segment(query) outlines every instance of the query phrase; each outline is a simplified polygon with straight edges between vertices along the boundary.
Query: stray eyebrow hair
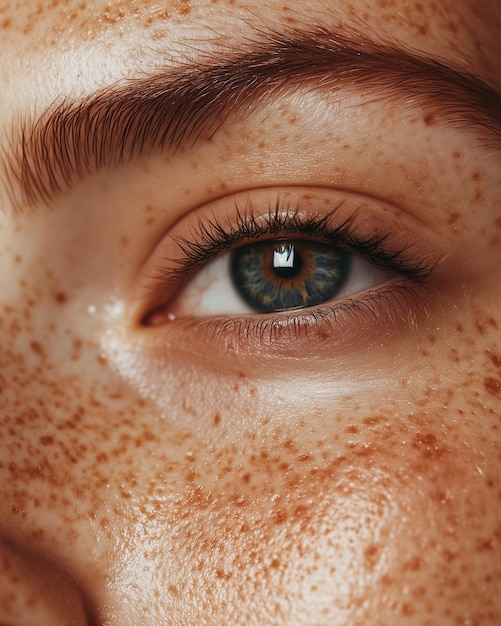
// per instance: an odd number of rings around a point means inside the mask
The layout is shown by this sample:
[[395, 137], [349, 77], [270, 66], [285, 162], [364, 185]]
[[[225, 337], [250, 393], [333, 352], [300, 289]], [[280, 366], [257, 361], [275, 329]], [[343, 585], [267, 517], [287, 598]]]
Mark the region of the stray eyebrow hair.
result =
[[249, 113], [277, 96], [302, 87], [313, 87], [331, 93], [339, 89], [368, 96], [368, 100], [397, 101], [404, 106], [421, 107], [427, 125], [444, 122], [481, 131], [487, 140], [501, 142], [501, 95], [476, 76], [459, 70], [443, 62], [393, 44], [377, 43], [358, 33], [339, 34], [320, 27], [301, 31], [256, 33], [255, 41], [244, 41], [243, 49], [204, 53], [200, 58], [152, 75], [120, 82], [77, 100], [64, 99], [52, 105], [37, 119], [24, 119], [13, 128], [4, 157], [4, 171], [15, 207], [34, 207], [41, 203], [48, 204], [77, 181], [102, 169], [120, 166], [139, 156], [166, 149], [176, 151], [215, 134], [230, 116]]

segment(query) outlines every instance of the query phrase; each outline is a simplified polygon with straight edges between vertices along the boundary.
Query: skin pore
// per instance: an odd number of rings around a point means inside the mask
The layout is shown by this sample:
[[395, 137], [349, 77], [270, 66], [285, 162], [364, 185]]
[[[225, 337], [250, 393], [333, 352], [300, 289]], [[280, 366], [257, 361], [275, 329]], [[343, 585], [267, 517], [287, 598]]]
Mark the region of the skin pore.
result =
[[[1, 128], [0, 329], [0, 625], [43, 625], [231, 624], [417, 626], [494, 626], [501, 622], [501, 462], [500, 427], [501, 375], [501, 192], [498, 100], [501, 89], [501, 4], [488, 0], [385, 0], [253, 2], [235, 0], [86, 2], [0, 3], [2, 104]], [[326, 218], [330, 230], [349, 224], [343, 246], [379, 270], [338, 300], [309, 309], [266, 314], [226, 311], [230, 276], [216, 265], [232, 247], [224, 243], [239, 227], [269, 228], [255, 239], [314, 238], [307, 220]], [[271, 73], [268, 56], [286, 36], [311, 54], [315, 40], [338, 55], [332, 69], [312, 78], [311, 63], [288, 67], [287, 83], [277, 84], [285, 69]], [[157, 128], [176, 141], [154, 142], [150, 127], [138, 149], [129, 150], [132, 139], [112, 144], [119, 131], [141, 129], [135, 108], [125, 124], [123, 110], [130, 98], [132, 88], [139, 111], [160, 98]], [[260, 93], [250, 78], [224, 82], [224, 71], [257, 67], [256, 52], [267, 88]], [[209, 124], [193, 128], [197, 96], [214, 115]], [[169, 102], [182, 88], [191, 96], [165, 124]], [[215, 245], [204, 262], [187, 264], [189, 249], [207, 254], [209, 237]], [[224, 101], [202, 97], [211, 84], [227, 88]], [[176, 136], [180, 119], [187, 129]]]

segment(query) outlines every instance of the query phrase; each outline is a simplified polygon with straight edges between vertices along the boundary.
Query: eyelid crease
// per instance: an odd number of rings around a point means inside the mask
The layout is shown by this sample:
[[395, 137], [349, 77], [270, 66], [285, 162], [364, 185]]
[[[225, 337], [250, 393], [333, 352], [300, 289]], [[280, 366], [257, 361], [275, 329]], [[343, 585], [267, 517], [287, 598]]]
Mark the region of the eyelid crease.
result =
[[14, 207], [34, 207], [41, 203], [49, 205], [57, 195], [80, 179], [99, 170], [126, 164], [136, 157], [165, 149], [176, 150], [193, 144], [201, 138], [213, 136], [230, 117], [240, 113], [245, 114], [293, 88], [313, 83], [317, 88], [331, 92], [343, 88], [369, 97], [401, 102], [403, 106], [417, 106], [430, 113], [435, 121], [447, 121], [459, 127], [474, 126], [496, 142], [501, 141], [501, 95], [479, 78], [440, 61], [389, 43], [378, 43], [353, 30], [340, 34], [323, 27], [313, 27], [303, 30], [289, 30], [284, 33], [257, 31], [253, 41], [246, 41], [245, 50], [208, 53], [195, 62], [168, 69], [155, 75], [117, 83], [82, 99], [57, 101], [37, 120], [27, 118], [15, 124], [3, 155], [4, 174]]

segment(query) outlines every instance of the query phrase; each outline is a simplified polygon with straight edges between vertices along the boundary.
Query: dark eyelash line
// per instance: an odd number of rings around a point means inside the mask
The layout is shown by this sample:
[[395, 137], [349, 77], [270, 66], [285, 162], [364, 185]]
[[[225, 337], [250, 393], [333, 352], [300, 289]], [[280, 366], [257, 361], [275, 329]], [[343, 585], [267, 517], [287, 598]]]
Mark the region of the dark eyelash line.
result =
[[408, 329], [416, 328], [420, 316], [430, 317], [430, 306], [439, 302], [437, 294], [425, 286], [419, 286], [419, 293], [416, 284], [404, 279], [381, 288], [363, 293], [360, 297], [350, 297], [340, 302], [319, 307], [292, 311], [290, 315], [274, 314], [258, 316], [217, 316], [205, 318], [201, 328], [200, 318], [194, 317], [180, 320], [184, 327], [182, 332], [192, 336], [202, 330], [201, 341], [209, 341], [211, 345], [236, 354], [249, 353], [249, 346], [259, 346], [259, 357], [273, 354], [296, 359], [301, 350], [318, 349], [329, 344], [333, 337], [337, 346], [349, 346], [352, 350], [354, 336], [370, 327], [375, 332], [376, 324], [383, 335], [390, 336], [403, 326]]
[[288, 206], [284, 207], [278, 199], [273, 209], [265, 215], [259, 215], [249, 206], [243, 211], [236, 205], [236, 221], [224, 223], [215, 215], [200, 220], [194, 229], [190, 239], [182, 236], [172, 238], [184, 256], [180, 259], [169, 259], [170, 268], [158, 268], [160, 282], [181, 281], [219, 255], [245, 242], [286, 236], [303, 237], [332, 245], [360, 255], [368, 259], [373, 265], [399, 274], [415, 282], [422, 284], [429, 278], [436, 266], [436, 260], [414, 255], [408, 246], [394, 248], [389, 245], [390, 236], [377, 233], [365, 238], [358, 236], [354, 231], [355, 214], [336, 225], [332, 224], [339, 207], [322, 216], [309, 214], [299, 205], [294, 208]]
[[320, 308], [295, 311], [292, 318], [278, 314], [264, 315], [250, 321], [247, 317], [232, 316], [228, 318], [218, 317], [207, 322], [207, 328], [211, 329], [215, 340], [224, 335], [233, 337], [234, 342], [254, 336], [271, 346], [276, 343], [301, 338], [307, 339], [310, 334], [314, 334], [327, 323], [337, 323], [342, 330], [344, 321], [348, 315], [354, 323], [358, 322], [361, 326], [368, 325], [374, 320], [378, 320], [389, 329], [397, 327], [401, 319], [411, 328], [416, 322], [417, 311], [421, 310], [427, 315], [426, 303], [436, 300], [436, 293], [426, 290], [426, 301], [418, 298], [414, 288], [406, 281], [381, 290], [369, 290], [361, 298], [350, 297], [340, 303]]

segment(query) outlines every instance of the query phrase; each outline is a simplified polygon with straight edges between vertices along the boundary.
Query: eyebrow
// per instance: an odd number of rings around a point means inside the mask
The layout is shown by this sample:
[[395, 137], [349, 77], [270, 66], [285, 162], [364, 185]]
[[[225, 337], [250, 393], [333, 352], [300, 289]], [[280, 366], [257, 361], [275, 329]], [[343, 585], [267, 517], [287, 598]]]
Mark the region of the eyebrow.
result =
[[339, 34], [322, 27], [280, 33], [272, 32], [256, 33], [255, 41], [245, 41], [245, 50], [226, 49], [203, 54], [195, 61], [188, 61], [155, 74], [116, 83], [79, 99], [65, 98], [49, 107], [40, 117], [21, 120], [13, 127], [3, 158], [4, 174], [15, 207], [34, 207], [40, 204], [50, 204], [61, 192], [70, 188], [79, 180], [102, 169], [117, 167], [159, 150], [177, 151], [214, 135], [231, 116], [246, 115], [276, 98], [306, 86], [333, 93], [341, 89], [367, 97], [367, 101], [397, 102], [406, 107], [421, 108], [426, 125], [446, 122], [461, 128], [476, 129], [486, 141], [501, 145], [501, 95], [477, 76], [460, 70], [438, 59], [388, 43], [377, 43], [356, 32]]

